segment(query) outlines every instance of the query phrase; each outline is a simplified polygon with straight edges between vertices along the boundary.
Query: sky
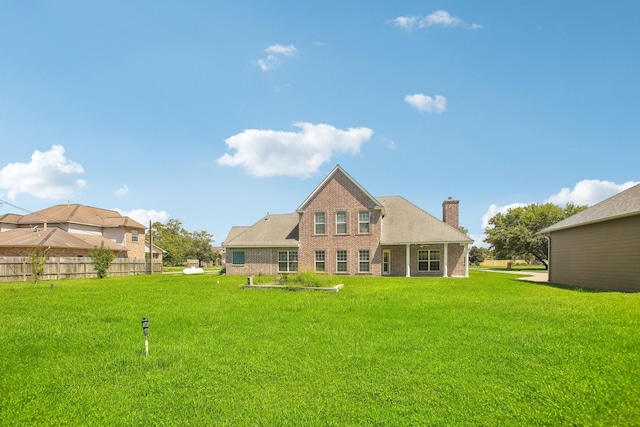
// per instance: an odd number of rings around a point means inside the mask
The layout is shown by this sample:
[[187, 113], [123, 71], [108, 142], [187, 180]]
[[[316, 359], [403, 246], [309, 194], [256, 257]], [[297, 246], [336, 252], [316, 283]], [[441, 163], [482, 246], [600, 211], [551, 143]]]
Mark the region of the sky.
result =
[[443, 201], [450, 197], [460, 201], [460, 221], [478, 246], [485, 246], [483, 231], [490, 217], [511, 207], [533, 203], [592, 205], [640, 182], [640, 25], [640, 1], [582, 2], [488, 0], [484, 1], [242, 1], [9, 1], [0, 1], [0, 213], [25, 213], [68, 202], [116, 210], [140, 222], [179, 220], [188, 231], [208, 231], [220, 246], [233, 225], [252, 225], [268, 213], [292, 213], [338, 164], [375, 197], [400, 195], [440, 219]]

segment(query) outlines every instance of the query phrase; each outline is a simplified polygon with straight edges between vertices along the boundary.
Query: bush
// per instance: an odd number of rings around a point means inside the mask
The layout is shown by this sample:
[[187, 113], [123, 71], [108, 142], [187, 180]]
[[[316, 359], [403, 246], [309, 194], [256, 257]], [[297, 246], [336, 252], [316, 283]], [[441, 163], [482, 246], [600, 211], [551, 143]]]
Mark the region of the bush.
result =
[[30, 254], [30, 258], [32, 270], [32, 278], [34, 283], [37, 283], [39, 279], [43, 274], [46, 261], [46, 257], [39, 244]]
[[94, 249], [91, 250], [89, 254], [92, 259], [94, 267], [97, 273], [97, 277], [101, 279], [107, 276], [108, 272], [109, 265], [115, 258], [113, 252], [104, 246], [104, 241], [102, 241], [100, 247], [94, 246]]

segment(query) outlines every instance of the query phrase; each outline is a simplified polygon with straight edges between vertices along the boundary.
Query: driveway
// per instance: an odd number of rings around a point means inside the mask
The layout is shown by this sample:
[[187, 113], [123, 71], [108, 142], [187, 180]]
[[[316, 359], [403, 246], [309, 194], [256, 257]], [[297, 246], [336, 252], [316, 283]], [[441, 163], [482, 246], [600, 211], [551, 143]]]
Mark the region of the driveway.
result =
[[520, 280], [534, 282], [548, 282], [548, 272], [519, 271], [497, 270], [482, 270], [485, 271], [509, 274], [524, 275], [528, 276], [519, 278], [517, 279]]

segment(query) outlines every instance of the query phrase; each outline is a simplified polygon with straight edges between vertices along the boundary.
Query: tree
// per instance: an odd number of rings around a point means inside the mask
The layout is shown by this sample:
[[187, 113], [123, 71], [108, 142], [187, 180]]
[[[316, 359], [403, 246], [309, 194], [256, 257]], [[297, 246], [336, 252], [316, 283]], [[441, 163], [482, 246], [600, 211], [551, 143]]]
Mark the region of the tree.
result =
[[115, 255], [112, 251], [105, 247], [104, 242], [102, 240], [100, 247], [95, 246], [89, 253], [93, 263], [95, 269], [97, 273], [97, 277], [101, 279], [107, 276], [108, 272], [109, 264], [115, 259]]
[[166, 253], [163, 259], [165, 264], [172, 265], [181, 265], [185, 263], [186, 259], [193, 258], [207, 262], [215, 260], [217, 253], [212, 250], [211, 245], [213, 241], [213, 235], [205, 231], [195, 232], [189, 232], [182, 226], [182, 222], [177, 219], [171, 219], [165, 224], [156, 221], [152, 226], [153, 238], [154, 244], [164, 249]]
[[37, 283], [39, 279], [43, 274], [46, 261], [46, 257], [40, 245], [39, 245], [31, 252], [30, 257], [32, 272], [32, 278], [34, 283]]
[[580, 206], [569, 203], [564, 209], [551, 203], [541, 204], [534, 204], [510, 209], [506, 214], [498, 213], [489, 220], [489, 225], [485, 230], [486, 237], [484, 241], [490, 244], [496, 257], [500, 259], [511, 259], [532, 256], [548, 269], [548, 243], [546, 237], [536, 234], [541, 230], [585, 209], [587, 206]]
[[469, 264], [479, 265], [485, 260], [491, 256], [490, 249], [482, 247], [472, 246], [469, 252]]

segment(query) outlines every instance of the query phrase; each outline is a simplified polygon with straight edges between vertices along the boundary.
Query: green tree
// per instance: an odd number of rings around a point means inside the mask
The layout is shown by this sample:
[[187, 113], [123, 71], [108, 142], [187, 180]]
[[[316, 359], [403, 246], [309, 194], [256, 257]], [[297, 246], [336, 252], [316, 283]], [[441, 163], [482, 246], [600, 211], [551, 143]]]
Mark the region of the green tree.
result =
[[217, 253], [211, 249], [211, 244], [213, 241], [213, 235], [205, 231], [194, 232], [190, 232], [183, 227], [181, 221], [177, 219], [171, 219], [165, 224], [156, 221], [152, 226], [154, 244], [162, 248], [166, 253], [163, 259], [165, 264], [170, 265], [183, 265], [187, 259], [196, 259], [208, 262], [216, 260]]
[[115, 255], [112, 251], [105, 247], [104, 242], [102, 240], [100, 247], [95, 246], [89, 253], [93, 263], [95, 269], [97, 273], [97, 277], [101, 279], [107, 276], [108, 272], [109, 264], [115, 259]]
[[469, 264], [479, 265], [486, 259], [490, 257], [489, 249], [475, 246], [473, 245], [469, 251]]
[[162, 248], [165, 252], [163, 258], [163, 262], [168, 265], [180, 265], [184, 263], [186, 259], [186, 255], [189, 244], [189, 240], [187, 237], [188, 232], [182, 227], [182, 222], [177, 219], [171, 219], [165, 224], [156, 221], [152, 226], [153, 230], [153, 236], [154, 244]]
[[46, 261], [46, 257], [40, 245], [39, 245], [30, 253], [30, 257], [32, 272], [32, 279], [34, 283], [37, 283], [43, 274]]
[[218, 253], [212, 250], [211, 245], [214, 239], [213, 235], [205, 231], [196, 232], [190, 233], [191, 243], [191, 249], [188, 254], [190, 258], [192, 257], [197, 259], [202, 262], [215, 262]]
[[531, 255], [548, 269], [548, 243], [546, 237], [538, 234], [541, 230], [585, 209], [587, 206], [580, 206], [569, 203], [565, 208], [549, 203], [540, 205], [534, 204], [510, 209], [506, 214], [498, 213], [489, 220], [488, 226], [485, 230], [486, 237], [484, 241], [490, 244], [495, 256], [500, 259], [507, 259], [524, 258]]

